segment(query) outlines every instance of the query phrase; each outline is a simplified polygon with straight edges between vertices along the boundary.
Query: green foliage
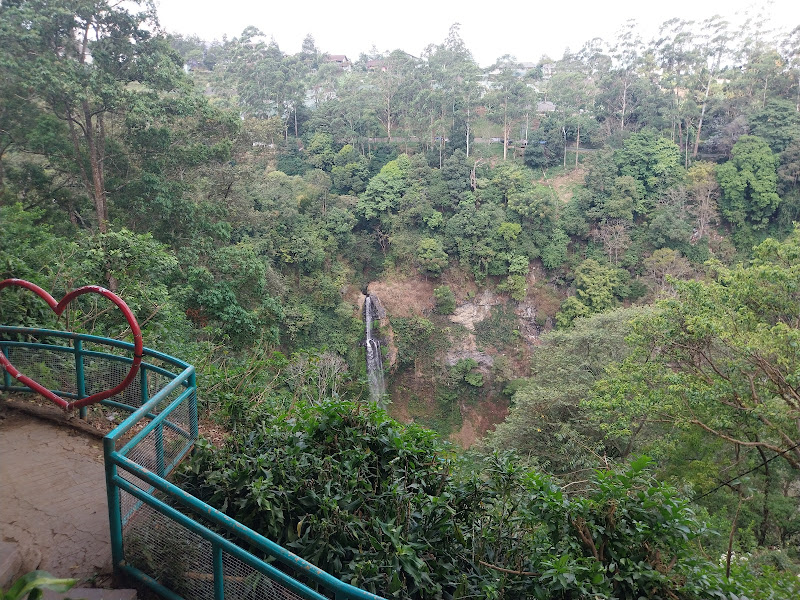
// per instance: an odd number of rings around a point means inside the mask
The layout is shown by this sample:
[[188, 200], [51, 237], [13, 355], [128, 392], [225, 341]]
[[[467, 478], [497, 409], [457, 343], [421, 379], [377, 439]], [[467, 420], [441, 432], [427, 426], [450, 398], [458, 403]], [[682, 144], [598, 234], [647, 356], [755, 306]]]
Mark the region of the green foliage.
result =
[[439, 286], [434, 289], [435, 309], [438, 314], [447, 315], [452, 314], [456, 307], [456, 301], [455, 296], [449, 286]]
[[430, 359], [429, 351], [432, 343], [432, 338], [437, 329], [431, 321], [421, 317], [400, 318], [394, 317], [392, 321], [392, 327], [395, 334], [395, 343], [398, 349], [398, 360], [402, 365], [414, 364], [416, 359], [427, 355]]
[[[752, 264], [726, 268], [714, 263], [709, 281], [672, 282], [677, 296], [660, 302], [657, 310], [637, 320], [629, 339], [633, 353], [596, 386], [596, 394], [586, 400], [591, 409], [606, 420], [602, 426], [612, 438], [627, 440], [633, 433], [645, 429], [650, 436], [667, 426], [680, 444], [682, 430], [697, 429], [714, 444], [725, 442], [728, 460], [747, 460], [756, 465], [764, 462], [767, 456], [778, 457], [783, 466], [768, 469], [760, 492], [761, 514], [741, 517], [757, 524], [762, 542], [779, 531], [782, 541], [796, 534], [797, 525], [777, 515], [786, 510], [766, 497], [771, 493], [785, 495], [770, 487], [778, 480], [793, 477], [800, 465], [796, 450], [785, 451], [799, 442], [795, 423], [799, 415], [794, 395], [798, 363], [800, 288], [800, 232], [796, 232], [784, 243], [769, 239], [756, 248]], [[696, 453], [711, 461], [719, 461], [720, 450], [709, 444]], [[717, 484], [716, 478], [698, 482], [706, 489]], [[649, 417], [657, 412], [660, 425], [649, 425]]]
[[60, 579], [53, 577], [49, 572], [37, 570], [28, 573], [17, 579], [10, 587], [7, 592], [3, 592], [1, 596], [2, 600], [39, 600], [43, 595], [43, 590], [51, 590], [58, 593], [65, 593], [74, 586], [77, 580], [73, 579]]
[[534, 169], [541, 169], [557, 165], [559, 161], [559, 157], [557, 153], [551, 150], [551, 146], [539, 143], [530, 143], [526, 148], [524, 154], [524, 160], [526, 165]]
[[442, 553], [436, 561], [429, 550], [443, 547], [451, 510], [444, 498], [437, 502], [451, 467], [437, 436], [421, 428], [400, 426], [375, 407], [330, 402], [314, 406], [299, 403], [291, 415], [257, 426], [249, 437], [233, 440], [222, 450], [203, 445], [179, 478], [187, 490], [319, 566], [369, 590], [397, 597], [425, 597], [444, 586], [455, 564]]
[[566, 261], [569, 242], [569, 238], [561, 228], [555, 228], [551, 234], [550, 240], [547, 245], [543, 248], [541, 257], [543, 265], [549, 270], [553, 270], [558, 268]]
[[575, 271], [575, 296], [571, 296], [564, 301], [557, 317], [558, 327], [568, 327], [577, 317], [584, 317], [611, 309], [618, 303], [617, 296], [621, 294], [621, 286], [623, 279], [621, 270], [599, 263], [593, 259], [586, 259]]
[[327, 402], [312, 406], [299, 402], [292, 413], [255, 426], [248, 436], [231, 440], [222, 449], [203, 444], [178, 475], [179, 482], [192, 494], [347, 581], [383, 596], [408, 598], [465, 597], [495, 594], [516, 598], [627, 597], [657, 598], [678, 592], [684, 599], [722, 597], [739, 588], [721, 578], [719, 569], [695, 557], [690, 541], [703, 530], [684, 500], [672, 488], [654, 481], [647, 471], [649, 460], [644, 456], [620, 471], [595, 472], [583, 496], [571, 496], [547, 477], [525, 469], [513, 455], [490, 455], [457, 463], [433, 434], [420, 428], [401, 426], [373, 407], [337, 402]]
[[480, 347], [485, 346], [492, 346], [498, 350], [502, 350], [514, 344], [518, 338], [519, 334], [519, 322], [513, 308], [500, 305], [493, 307], [489, 316], [475, 324], [475, 333], [476, 339]]
[[510, 274], [505, 281], [498, 284], [497, 289], [501, 291], [505, 291], [509, 292], [513, 300], [521, 301], [525, 299], [527, 295], [527, 280], [524, 275], [516, 274]]
[[605, 375], [609, 368], [626, 357], [629, 352], [624, 338], [631, 332], [630, 320], [642, 314], [642, 309], [618, 309], [614, 311], [577, 320], [570, 329], [553, 331], [541, 336], [542, 345], [532, 354], [530, 376], [516, 382], [509, 417], [488, 437], [491, 447], [501, 450], [514, 450], [521, 454], [534, 457], [538, 467], [551, 474], [568, 479], [583, 479], [584, 469], [600, 466], [599, 456], [619, 457], [625, 453], [626, 445], [604, 439], [604, 434], [581, 403], [590, 396], [593, 384]]
[[[35, 223], [44, 215], [41, 209], [24, 210], [20, 203], [0, 207], [0, 220], [3, 224], [3, 234], [0, 238], [0, 279], [13, 278], [27, 279], [59, 297], [71, 289], [73, 279], [79, 271], [72, 258], [78, 253], [78, 244], [52, 234], [52, 228], [45, 224], [39, 225]], [[0, 296], [0, 322], [11, 325], [43, 327], [55, 321], [51, 309], [32, 294], [6, 289]], [[60, 266], [68, 263], [71, 267], [63, 270]]]
[[644, 197], [651, 202], [667, 189], [682, 180], [684, 176], [679, 148], [671, 141], [659, 136], [653, 130], [646, 130], [633, 134], [625, 140], [623, 147], [614, 153], [614, 158], [621, 176], [630, 176], [635, 184], [641, 185], [644, 190]]
[[729, 222], [746, 235], [748, 231], [764, 229], [780, 203], [780, 198], [777, 193], [777, 176], [776, 171], [778, 160], [772, 153], [766, 142], [756, 136], [741, 136], [734, 146], [731, 160], [717, 167], [717, 177], [722, 193], [720, 200], [720, 211]]
[[458, 360], [454, 366], [450, 370], [450, 377], [457, 383], [463, 381], [473, 387], [482, 387], [484, 383], [483, 376], [480, 372], [475, 370], [479, 364], [474, 359], [469, 358]]
[[192, 266], [188, 268], [188, 284], [191, 290], [186, 300], [196, 320], [200, 323], [218, 324], [221, 334], [236, 347], [251, 344], [264, 335], [276, 342], [278, 337], [278, 321], [283, 318], [283, 308], [277, 299], [270, 295], [270, 269], [256, 253], [252, 245], [243, 244], [223, 247], [209, 256], [205, 266]]
[[333, 149], [333, 137], [326, 133], [318, 132], [313, 135], [307, 149], [309, 163], [314, 167], [326, 171], [330, 171], [336, 157], [336, 154]]
[[792, 142], [800, 137], [800, 120], [796, 106], [793, 102], [781, 99], [770, 99], [766, 104], [763, 109], [750, 116], [751, 134], [765, 140], [774, 154], [778, 154], [784, 151]]
[[448, 256], [443, 248], [440, 240], [432, 238], [423, 238], [418, 242], [416, 252], [417, 263], [423, 272], [436, 276], [440, 275], [443, 270], [447, 267], [448, 260]]
[[331, 170], [333, 181], [333, 189], [340, 194], [352, 193], [356, 194], [365, 191], [369, 179], [368, 164], [367, 159], [356, 152], [352, 146], [348, 144], [340, 149], [334, 160], [334, 165]]
[[408, 156], [402, 155], [395, 160], [392, 160], [382, 167], [379, 174], [370, 179], [365, 192], [359, 199], [357, 209], [358, 213], [368, 220], [374, 219], [380, 215], [395, 211], [399, 206], [400, 200], [406, 192], [411, 164]]

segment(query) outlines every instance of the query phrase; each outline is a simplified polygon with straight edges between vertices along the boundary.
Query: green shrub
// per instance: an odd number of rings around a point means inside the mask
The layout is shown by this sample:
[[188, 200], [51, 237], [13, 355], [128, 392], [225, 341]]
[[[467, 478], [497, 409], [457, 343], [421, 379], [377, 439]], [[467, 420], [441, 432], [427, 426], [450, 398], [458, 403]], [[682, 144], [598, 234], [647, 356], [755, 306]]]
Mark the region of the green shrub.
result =
[[703, 532], [703, 526], [675, 489], [654, 480], [649, 473], [649, 457], [638, 458], [628, 468], [594, 472], [583, 495], [571, 495], [547, 476], [529, 470], [512, 454], [473, 455], [457, 460], [434, 433], [415, 426], [402, 426], [375, 407], [330, 400], [313, 406], [300, 402], [293, 411], [255, 425], [247, 436], [231, 439], [223, 449], [203, 444], [177, 477], [187, 491], [346, 581], [388, 598], [501, 598], [518, 599], [631, 598], [732, 599], [747, 590], [756, 598], [796, 596], [797, 583], [769, 566], [761, 567], [762, 581], [751, 572], [743, 574], [744, 583], [724, 577], [722, 568], [698, 556], [691, 541]]
[[455, 311], [456, 305], [456, 299], [450, 287], [445, 285], [446, 286], [440, 286], [434, 289], [435, 310], [438, 314], [447, 315], [451, 314]]

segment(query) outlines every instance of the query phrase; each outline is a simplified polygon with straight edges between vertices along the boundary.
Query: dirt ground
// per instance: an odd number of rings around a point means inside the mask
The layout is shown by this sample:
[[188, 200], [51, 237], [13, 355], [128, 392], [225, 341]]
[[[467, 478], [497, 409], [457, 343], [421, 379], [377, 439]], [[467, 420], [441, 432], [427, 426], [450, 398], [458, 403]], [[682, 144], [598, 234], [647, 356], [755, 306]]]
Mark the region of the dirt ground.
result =
[[462, 428], [449, 436], [450, 441], [466, 449], [472, 446], [481, 439], [498, 424], [505, 420], [508, 413], [509, 405], [507, 400], [502, 399], [498, 401], [490, 402], [482, 402], [475, 406], [461, 406], [463, 421]]
[[431, 311], [434, 306], [433, 290], [436, 285], [441, 285], [431, 280], [416, 277], [412, 278], [400, 278], [371, 282], [368, 287], [369, 292], [377, 295], [389, 315], [397, 317], [408, 317], [425, 314]]
[[15, 411], [5, 410], [0, 415], [0, 531], [3, 542], [16, 543], [23, 560], [22, 570], [43, 569], [59, 577], [78, 578], [81, 584], [97, 584], [110, 577], [111, 566], [109, 529], [101, 439]]

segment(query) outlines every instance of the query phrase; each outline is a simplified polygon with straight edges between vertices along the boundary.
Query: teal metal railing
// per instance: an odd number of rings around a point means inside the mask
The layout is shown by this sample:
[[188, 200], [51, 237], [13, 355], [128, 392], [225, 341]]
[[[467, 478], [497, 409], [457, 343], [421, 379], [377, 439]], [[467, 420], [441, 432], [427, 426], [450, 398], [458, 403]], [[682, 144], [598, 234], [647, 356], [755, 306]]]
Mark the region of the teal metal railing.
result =
[[[351, 600], [382, 600], [380, 597], [344, 583], [179, 488], [166, 478], [198, 439], [197, 389], [194, 368], [185, 362], [145, 347], [137, 376], [124, 391], [100, 402], [107, 408], [127, 416], [103, 441], [113, 565], [116, 571], [130, 576], [169, 600], [260, 600], [264, 599]], [[0, 350], [18, 370], [64, 398], [79, 399], [114, 387], [126, 376], [132, 361], [133, 344], [101, 337], [39, 329], [0, 326]], [[1, 367], [0, 391], [32, 392], [31, 388], [20, 385]]]

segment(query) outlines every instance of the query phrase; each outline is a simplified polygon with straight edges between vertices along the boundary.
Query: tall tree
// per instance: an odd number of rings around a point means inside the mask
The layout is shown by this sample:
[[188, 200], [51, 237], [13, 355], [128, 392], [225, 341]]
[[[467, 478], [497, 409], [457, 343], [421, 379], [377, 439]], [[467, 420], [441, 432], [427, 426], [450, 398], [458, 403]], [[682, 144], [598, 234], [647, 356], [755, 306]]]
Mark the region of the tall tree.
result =
[[490, 69], [492, 89], [485, 100], [490, 108], [489, 115], [494, 122], [502, 126], [503, 140], [503, 159], [507, 160], [507, 151], [513, 123], [523, 114], [526, 97], [526, 86], [519, 76], [519, 65], [514, 57], [507, 54], [498, 59], [495, 65]]
[[800, 469], [800, 436], [797, 425], [800, 414], [800, 401], [796, 375], [800, 366], [800, 355], [797, 350], [800, 338], [800, 230], [796, 230], [784, 243], [769, 239], [756, 248], [752, 263], [729, 269], [715, 263], [710, 281], [675, 282], [677, 297], [660, 303], [657, 311], [635, 322], [634, 333], [629, 339], [634, 351], [618, 371], [598, 388], [598, 395], [589, 401], [596, 410], [620, 418], [611, 430], [623, 436], [629, 435], [632, 422], [668, 423], [697, 428], [709, 436], [743, 449], [758, 449], [788, 464], [795, 473]]
[[[108, 230], [110, 191], [107, 186], [108, 140], [112, 127], [111, 119], [134, 106], [144, 108], [161, 93], [174, 91], [183, 85], [181, 59], [171, 51], [165, 38], [160, 35], [153, 4], [136, 0], [123, 5], [102, 0], [21, 0], [0, 6], [0, 44], [3, 48], [2, 70], [4, 75], [25, 83], [29, 89], [35, 90], [34, 98], [44, 103], [68, 128], [72, 154], [71, 161], [95, 210], [98, 228], [102, 233]], [[128, 7], [142, 9], [138, 12], [129, 12]]]
[[437, 110], [443, 127], [438, 133], [440, 148], [443, 147], [445, 135], [449, 133], [453, 150], [460, 147], [468, 157], [471, 151], [472, 126], [473, 110], [479, 98], [477, 82], [480, 73], [478, 67], [460, 35], [460, 27], [457, 23], [452, 25], [443, 43], [427, 49], [426, 53], [429, 81], [423, 82], [424, 88], [431, 88], [432, 95], [438, 105]]
[[731, 160], [717, 167], [717, 177], [722, 193], [720, 200], [721, 213], [730, 223], [743, 231], [751, 228], [755, 230], [764, 229], [780, 203], [780, 198], [777, 193], [777, 170], [778, 160], [764, 140], [755, 136], [741, 136], [734, 146]]
[[702, 34], [706, 41], [705, 47], [700, 55], [707, 61], [707, 81], [703, 97], [692, 156], [697, 157], [703, 124], [707, 108], [712, 84], [721, 66], [723, 58], [726, 54], [730, 36], [727, 27], [727, 23], [718, 16], [714, 16], [703, 22]]

